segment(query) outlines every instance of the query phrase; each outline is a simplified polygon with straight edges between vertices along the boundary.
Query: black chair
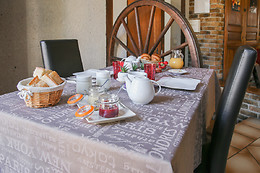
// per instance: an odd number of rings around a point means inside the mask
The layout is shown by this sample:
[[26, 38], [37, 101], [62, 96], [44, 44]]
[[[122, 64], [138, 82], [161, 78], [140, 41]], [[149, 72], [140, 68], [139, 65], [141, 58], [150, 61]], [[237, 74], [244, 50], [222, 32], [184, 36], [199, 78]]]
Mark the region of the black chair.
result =
[[223, 90], [218, 106], [216, 113], [216, 118], [211, 138], [211, 143], [207, 145], [203, 146], [203, 150], [202, 163], [194, 172], [219, 173], [225, 173], [226, 164], [229, 148], [237, 118], [248, 84], [251, 75], [256, 59], [257, 54], [256, 50], [248, 46], [241, 46], [237, 50]]
[[40, 41], [40, 44], [41, 48], [44, 67], [48, 69], [56, 71], [59, 75], [63, 77], [67, 77], [71, 76], [75, 72], [79, 72], [83, 71], [83, 67], [81, 59], [80, 52], [78, 44], [78, 40], [74, 39], [62, 39], [60, 40], [44, 40]]

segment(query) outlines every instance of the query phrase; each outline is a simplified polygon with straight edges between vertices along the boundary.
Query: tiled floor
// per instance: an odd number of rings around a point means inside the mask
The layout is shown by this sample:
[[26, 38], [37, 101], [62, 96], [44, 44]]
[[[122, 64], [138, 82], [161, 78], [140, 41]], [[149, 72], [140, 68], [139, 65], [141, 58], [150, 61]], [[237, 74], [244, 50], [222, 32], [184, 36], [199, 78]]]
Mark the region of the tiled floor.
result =
[[226, 168], [226, 173], [250, 173], [260, 173], [260, 120], [258, 119], [248, 118], [250, 119], [245, 120], [241, 122], [236, 125], [234, 131], [229, 152]]

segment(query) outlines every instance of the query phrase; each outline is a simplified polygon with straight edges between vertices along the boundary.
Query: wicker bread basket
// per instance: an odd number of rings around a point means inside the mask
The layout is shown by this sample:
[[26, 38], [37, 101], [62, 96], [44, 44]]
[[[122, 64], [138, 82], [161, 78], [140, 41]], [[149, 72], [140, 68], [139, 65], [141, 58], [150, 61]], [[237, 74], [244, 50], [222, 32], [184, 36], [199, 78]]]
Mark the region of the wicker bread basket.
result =
[[141, 59], [141, 62], [144, 64], [156, 64], [157, 67], [160, 61], [153, 61]]
[[17, 85], [18, 90], [21, 91], [17, 94], [21, 97], [20, 98], [24, 99], [26, 106], [36, 108], [40, 108], [52, 106], [57, 104], [60, 100], [66, 81], [64, 78], [62, 78], [64, 82], [61, 84], [57, 86], [51, 87], [35, 87], [27, 86], [27, 84], [34, 78], [26, 78], [28, 79], [21, 80]]

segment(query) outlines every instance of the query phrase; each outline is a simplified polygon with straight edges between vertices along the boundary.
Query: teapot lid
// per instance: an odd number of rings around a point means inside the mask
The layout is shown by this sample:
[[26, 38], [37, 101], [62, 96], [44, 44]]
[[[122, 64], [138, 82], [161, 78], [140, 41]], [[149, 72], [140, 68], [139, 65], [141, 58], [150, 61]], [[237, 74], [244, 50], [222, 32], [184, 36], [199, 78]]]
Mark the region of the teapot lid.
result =
[[125, 57], [125, 61], [136, 61], [136, 57], [132, 55], [128, 56], [126, 59]]
[[151, 80], [145, 76], [137, 75], [139, 76], [134, 76], [134, 79], [138, 80], [149, 81]]

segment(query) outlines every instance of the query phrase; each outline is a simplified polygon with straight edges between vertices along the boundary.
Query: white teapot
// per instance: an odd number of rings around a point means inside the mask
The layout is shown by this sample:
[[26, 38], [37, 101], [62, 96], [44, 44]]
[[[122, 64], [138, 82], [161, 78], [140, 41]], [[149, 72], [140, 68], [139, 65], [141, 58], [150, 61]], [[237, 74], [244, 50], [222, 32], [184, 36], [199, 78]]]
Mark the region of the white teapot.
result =
[[123, 62], [124, 60], [124, 65], [128, 67], [129, 70], [133, 70], [133, 66], [131, 65], [136, 64], [139, 68], [140, 64], [140, 59], [141, 57], [136, 58], [135, 56], [130, 55], [129, 57], [125, 58], [122, 59]]
[[[135, 76], [132, 81], [128, 78], [130, 77], [125, 77], [126, 87], [127, 92], [130, 99], [136, 104], [143, 104], [141, 105], [147, 104], [153, 100], [154, 96], [158, 94], [160, 92], [161, 88], [161, 86], [156, 82], [151, 80], [144, 76]], [[154, 87], [153, 83], [155, 83], [159, 86], [159, 90], [155, 93]]]

